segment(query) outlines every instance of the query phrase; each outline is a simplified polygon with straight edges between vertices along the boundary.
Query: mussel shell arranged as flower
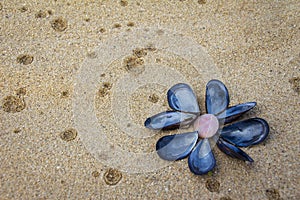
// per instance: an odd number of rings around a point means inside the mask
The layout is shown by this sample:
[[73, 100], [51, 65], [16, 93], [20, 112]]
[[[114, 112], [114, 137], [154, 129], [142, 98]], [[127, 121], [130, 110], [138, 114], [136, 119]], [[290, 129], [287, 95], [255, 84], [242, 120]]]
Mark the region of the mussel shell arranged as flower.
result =
[[[146, 119], [145, 126], [150, 129], [157, 130], [168, 130], [188, 127], [194, 122], [195, 131], [186, 133], [164, 136], [157, 141], [156, 148], [158, 155], [163, 159], [172, 161], [182, 159], [188, 156], [188, 164], [190, 169], [193, 173], [198, 175], [205, 174], [212, 170], [216, 166], [216, 161], [210, 145], [209, 138], [218, 132], [219, 136], [217, 141], [217, 145], [222, 152], [232, 157], [246, 161], [253, 162], [252, 158], [238, 147], [246, 147], [258, 144], [265, 140], [269, 132], [269, 125], [264, 119], [258, 118], [252, 118], [234, 123], [223, 127], [212, 127], [219, 126], [218, 121], [223, 124], [231, 123], [238, 118], [244, 113], [256, 106], [256, 102], [249, 102], [228, 107], [230, 100], [228, 91], [225, 85], [220, 80], [212, 80], [207, 83], [206, 90], [206, 109], [208, 114], [200, 116], [200, 110], [196, 96], [190, 86], [184, 83], [177, 84], [171, 87], [167, 93], [168, 104], [172, 110], [159, 113]], [[213, 134], [206, 134], [205, 130], [209, 131], [213, 130]], [[207, 119], [212, 121], [202, 122]]]

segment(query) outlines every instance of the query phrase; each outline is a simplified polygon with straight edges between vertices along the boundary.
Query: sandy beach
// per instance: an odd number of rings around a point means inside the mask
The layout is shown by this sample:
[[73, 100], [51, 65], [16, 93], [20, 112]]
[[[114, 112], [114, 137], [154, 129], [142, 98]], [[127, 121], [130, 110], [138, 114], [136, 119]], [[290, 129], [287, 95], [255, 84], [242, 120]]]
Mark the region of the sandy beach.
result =
[[[79, 1], [57, 0], [49, 2], [32, 1], [0, 0], [0, 39], [1, 43], [0, 72], [0, 199], [218, 199], [222, 200], [247, 199], [275, 200], [282, 199], [300, 199], [299, 143], [300, 125], [300, 2], [296, 0], [282, 1], [240, 1], [181, 0], [163, 1], [153, 0], [137, 1], [123, 0], [107, 1]], [[198, 176], [190, 172], [186, 159], [174, 162], [160, 160], [155, 151], [155, 143], [163, 135], [187, 132], [183, 129], [168, 131], [153, 131], [146, 129], [143, 125], [146, 118], [159, 112], [169, 109], [166, 94], [171, 85], [181, 82], [189, 83], [195, 91], [201, 111], [205, 113], [205, 84], [212, 79], [219, 79], [228, 87], [231, 105], [252, 101], [257, 101], [257, 106], [243, 118], [260, 117], [269, 122], [270, 132], [264, 143], [243, 150], [253, 158], [254, 163], [247, 163], [227, 156], [214, 145], [213, 150], [217, 163], [213, 171], [205, 175]]]

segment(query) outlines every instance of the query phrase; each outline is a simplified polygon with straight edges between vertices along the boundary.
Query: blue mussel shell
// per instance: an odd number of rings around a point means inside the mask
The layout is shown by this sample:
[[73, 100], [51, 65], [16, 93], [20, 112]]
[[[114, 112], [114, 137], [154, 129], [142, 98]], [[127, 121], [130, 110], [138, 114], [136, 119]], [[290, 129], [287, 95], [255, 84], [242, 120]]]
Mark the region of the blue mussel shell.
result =
[[268, 124], [264, 119], [258, 118], [251, 118], [249, 119], [237, 122], [228, 126], [223, 127], [222, 131], [221, 129], [220, 137], [230, 143], [236, 145], [234, 146], [242, 147], [246, 147], [257, 144], [265, 140], [269, 132], [269, 128]]

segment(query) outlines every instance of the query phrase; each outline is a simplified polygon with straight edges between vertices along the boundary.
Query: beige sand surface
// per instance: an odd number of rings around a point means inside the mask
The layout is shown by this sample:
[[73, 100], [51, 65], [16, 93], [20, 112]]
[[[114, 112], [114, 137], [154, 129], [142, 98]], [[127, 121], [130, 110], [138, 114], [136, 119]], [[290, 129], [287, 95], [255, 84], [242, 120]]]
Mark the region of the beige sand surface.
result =
[[[300, 114], [300, 1], [214, 1], [210, 0], [138, 1], [50, 1], [52, 2], [3, 0], [0, 3], [0, 39], [1, 43], [0, 72], [0, 199], [269, 199], [300, 199], [299, 154]], [[122, 96], [118, 97], [116, 85], [121, 78], [131, 73], [133, 80], [154, 64], [158, 66], [166, 66], [172, 72], [177, 72], [184, 75], [186, 80], [191, 83], [197, 94], [200, 106], [204, 107], [204, 91], [206, 80], [210, 76], [220, 78], [229, 89], [232, 105], [248, 101], [257, 101], [258, 105], [248, 116], [258, 116], [268, 120], [270, 127], [270, 135], [264, 143], [244, 150], [256, 161], [252, 165], [227, 157], [214, 147], [217, 166], [210, 175], [198, 176], [194, 175], [189, 171], [186, 158], [158, 169], [148, 169], [140, 173], [135, 173], [134, 163], [127, 163], [127, 157], [109, 164], [108, 159], [115, 158], [108, 154], [119, 148], [124, 149], [134, 155], [141, 152], [153, 153], [156, 140], [163, 135], [182, 132], [182, 130], [156, 134], [147, 130], [135, 136], [133, 132], [125, 131], [111, 119], [122, 121], [115, 112], [123, 111]], [[86, 137], [94, 130], [92, 126], [84, 132], [77, 119], [85, 126], [85, 116], [74, 115], [73, 109], [74, 99], [78, 98], [78, 77], [86, 72], [79, 69], [89, 69], [89, 61], [95, 64], [108, 61], [106, 68], [93, 85], [95, 114], [102, 129], [94, 137]], [[166, 85], [158, 84], [141, 86], [129, 98], [128, 110], [124, 113], [130, 112], [132, 122], [128, 123], [124, 120], [124, 127], [131, 130], [132, 124], [142, 125], [146, 117], [167, 108], [165, 94], [172, 81], [166, 74]], [[199, 55], [212, 60], [216, 74], [198, 77], [194, 70], [196, 64], [183, 56], [184, 52], [176, 54], [159, 47], [165, 44], [160, 38], [170, 42], [175, 37], [187, 38], [205, 48], [207, 54]], [[140, 32], [146, 31], [145, 35], [156, 29], [154, 37], [159, 39], [137, 48], [143, 35], [123, 42], [120, 36]], [[107, 137], [109, 146], [107, 154], [97, 154], [98, 144], [102, 137]], [[169, 73], [153, 69], [152, 73]], [[97, 48], [105, 43], [108, 49]], [[148, 166], [156, 165], [151, 159]], [[186, 48], [192, 47], [187, 40]], [[96, 145], [89, 148], [87, 143]], [[99, 70], [103, 70], [103, 66], [99, 64]], [[107, 54], [104, 60], [99, 58]], [[109, 61], [110, 56], [116, 59]], [[130, 42], [134, 44], [126, 46]]]

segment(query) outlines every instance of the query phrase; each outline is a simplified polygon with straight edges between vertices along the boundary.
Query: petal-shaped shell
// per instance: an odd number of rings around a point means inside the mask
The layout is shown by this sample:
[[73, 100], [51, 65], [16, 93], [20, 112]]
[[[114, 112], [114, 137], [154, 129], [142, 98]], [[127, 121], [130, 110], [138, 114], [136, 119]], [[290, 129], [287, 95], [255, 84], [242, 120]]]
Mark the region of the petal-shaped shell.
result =
[[159, 139], [156, 144], [156, 149], [159, 156], [163, 159], [172, 161], [182, 159], [189, 155], [196, 143], [198, 139], [198, 134], [195, 130], [195, 132], [190, 132], [181, 134], [171, 135], [165, 136]]
[[220, 137], [221, 137], [228, 142], [240, 147], [246, 147], [248, 146], [257, 144], [265, 140], [269, 132], [269, 126], [267, 122], [263, 119], [259, 118], [253, 118], [238, 122], [237, 122], [228, 126], [225, 126], [221, 131]]
[[205, 174], [212, 170], [215, 167], [216, 161], [212, 152], [208, 139], [207, 138], [200, 141], [193, 150], [188, 159], [188, 164], [190, 169], [194, 174], [198, 175]]
[[217, 145], [220, 150], [226, 154], [234, 158], [235, 158], [246, 161], [253, 162], [253, 159], [247, 154], [243, 151], [237, 147], [227, 142], [221, 138], [219, 138], [218, 142], [217, 140]]
[[248, 103], [239, 104], [228, 108], [216, 117], [219, 119], [224, 119], [225, 117], [225, 123], [230, 123], [235, 120], [239, 117], [244, 113], [250, 110], [256, 106], [256, 102], [246, 102]]
[[147, 118], [144, 124], [147, 128], [155, 130], [168, 130], [175, 129], [180, 127], [184, 127], [191, 124], [194, 121], [197, 116], [197, 115], [189, 113], [185, 113], [176, 111], [166, 111], [155, 115], [149, 118]]
[[208, 82], [206, 88], [206, 107], [207, 113], [216, 115], [222, 112], [223, 111], [228, 107], [229, 103], [229, 96], [228, 91], [226, 87], [221, 81], [217, 80], [212, 80]]
[[173, 86], [168, 90], [167, 95], [169, 106], [173, 109], [179, 111], [187, 112], [192, 113], [199, 113], [200, 111], [196, 96], [195, 95], [192, 89], [189, 85], [182, 83], [180, 83]]

